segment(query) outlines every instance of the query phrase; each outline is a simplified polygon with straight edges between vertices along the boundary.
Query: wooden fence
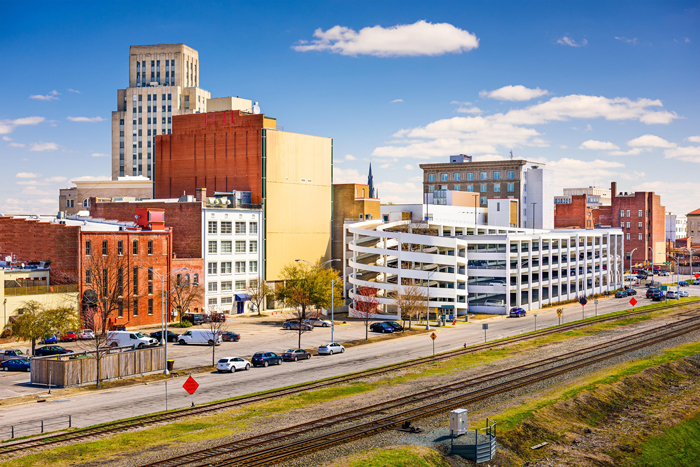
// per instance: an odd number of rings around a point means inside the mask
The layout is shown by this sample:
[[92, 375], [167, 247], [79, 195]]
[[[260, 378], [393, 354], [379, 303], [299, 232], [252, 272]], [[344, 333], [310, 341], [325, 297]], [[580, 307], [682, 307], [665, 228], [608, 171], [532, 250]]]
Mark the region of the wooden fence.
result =
[[[96, 382], [97, 376], [97, 363], [93, 352], [80, 353], [46, 357], [36, 357], [31, 359], [31, 384], [48, 385], [58, 387], [67, 387], [88, 384]], [[164, 347], [155, 347], [133, 350], [131, 346], [112, 349], [103, 355], [100, 361], [101, 371], [101, 380], [105, 381], [165, 370]]]

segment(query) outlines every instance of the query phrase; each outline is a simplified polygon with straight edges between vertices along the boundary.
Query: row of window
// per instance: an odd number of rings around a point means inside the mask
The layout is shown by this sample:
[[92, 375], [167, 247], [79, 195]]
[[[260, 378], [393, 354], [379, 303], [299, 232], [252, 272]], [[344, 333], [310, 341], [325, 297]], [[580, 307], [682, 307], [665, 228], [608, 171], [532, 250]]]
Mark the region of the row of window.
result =
[[[220, 223], [217, 221], [208, 221], [208, 234], [215, 234], [219, 233], [224, 234], [231, 234], [233, 225], [232, 221], [221, 221]], [[235, 234], [246, 234], [246, 221], [235, 221]], [[258, 222], [249, 222], [247, 230], [249, 234], [258, 234]]]
[[[96, 285], [102, 288], [102, 295], [106, 297], [111, 295], [115, 292], [118, 297], [123, 296], [124, 276], [123, 268], [116, 269], [116, 277], [110, 277], [110, 272], [107, 268], [103, 268], [101, 278], [98, 274], [97, 278], [93, 278], [92, 270], [88, 268], [85, 272], [85, 283], [89, 285], [93, 284], [94, 279], [98, 281]], [[134, 267], [132, 273], [133, 295], [139, 295], [139, 267]], [[148, 295], [153, 295], [153, 271], [147, 268], [148, 286]], [[115, 288], [110, 290], [110, 285]]]
[[[643, 227], [643, 222], [638, 222], [638, 229], [642, 229]], [[626, 228], [629, 229], [631, 228], [631, 223], [629, 222], [626, 223]], [[621, 228], [625, 229], [625, 223], [623, 222], [621, 222]]]
[[[220, 297], [221, 301], [220, 302], [221, 305], [233, 305], [233, 296], [223, 296], [225, 297]], [[216, 296], [208, 299], [208, 306], [216, 306], [219, 304], [219, 300]], [[245, 281], [236, 281], [236, 290], [245, 290], [246, 288]]]
[[[132, 317], [139, 317], [139, 299], [134, 299], [132, 303]], [[117, 318], [124, 318], [124, 309], [123, 302], [117, 302]], [[153, 306], [154, 302], [152, 298], [148, 298], [147, 311], [149, 316], [153, 316]]]
[[[479, 184], [480, 192], [488, 192], [488, 184]], [[465, 185], [466, 189], [465, 192], [474, 192], [474, 184], [469, 184]], [[499, 183], [497, 184], [493, 184], [493, 192], [501, 192], [501, 184]], [[507, 183], [507, 192], [514, 192], [514, 183]], [[462, 185], [453, 185], [453, 191], [462, 191]], [[428, 188], [429, 192], [435, 192], [436, 187], [429, 186]], [[440, 189], [447, 190], [449, 186], [443, 185], [438, 188]]]
[[[643, 238], [643, 233], [639, 233], [638, 236], [638, 240], [641, 241], [645, 238]], [[626, 240], [631, 240], [631, 233], [627, 233], [626, 236]]]
[[[208, 254], [223, 254], [232, 253], [233, 241], [224, 241], [218, 242], [214, 240], [208, 242]], [[246, 240], [237, 240], [235, 243], [235, 253], [258, 253], [258, 244], [257, 240], [252, 240], [248, 242], [248, 248], [246, 249]]]
[[[241, 291], [246, 289], [246, 280], [238, 280], [236, 281], [221, 281], [220, 283], [215, 281], [213, 282], [207, 282], [208, 286], [208, 292], [212, 293], [223, 292], [230, 292], [234, 290], [234, 284], [236, 291]], [[251, 280], [251, 286], [255, 285], [254, 284], [255, 280]]]
[[[446, 181], [450, 181], [450, 175], [453, 181], [461, 181], [463, 173], [441, 173], [440, 176], [440, 181], [444, 182]], [[479, 180], [489, 180], [488, 172], [479, 172]], [[515, 179], [515, 171], [506, 171], [506, 179]], [[501, 171], [494, 171], [492, 179], [495, 180], [501, 180]], [[465, 181], [474, 181], [474, 173], [466, 173], [465, 176], [466, 176]], [[436, 182], [435, 175], [437, 174], [428, 174], [428, 182]]]
[[[92, 244], [91, 240], [86, 240], [85, 245], [85, 256], [92, 256]], [[103, 256], [107, 256], [109, 252], [109, 246], [107, 240], [102, 240], [101, 251]], [[132, 255], [135, 256], [139, 254], [139, 240], [132, 240]], [[122, 256], [124, 251], [124, 240], [117, 240], [117, 255]], [[154, 244], [153, 240], [148, 240], [147, 245], [147, 254], [152, 256]]]
[[[631, 216], [631, 212], [630, 210], [626, 210], [626, 216], [625, 214], [625, 210], [620, 210], [620, 217], [623, 218], [625, 217], [630, 218]], [[643, 210], [638, 210], [638, 217], [643, 217]]]
[[[219, 263], [215, 262], [208, 262], [207, 267], [207, 272], [209, 275], [224, 274], [231, 274], [235, 262], [235, 274], [242, 274], [246, 273], [246, 261], [237, 261], [233, 262], [229, 261], [223, 261]], [[258, 261], [248, 261], [248, 273], [258, 273]]]

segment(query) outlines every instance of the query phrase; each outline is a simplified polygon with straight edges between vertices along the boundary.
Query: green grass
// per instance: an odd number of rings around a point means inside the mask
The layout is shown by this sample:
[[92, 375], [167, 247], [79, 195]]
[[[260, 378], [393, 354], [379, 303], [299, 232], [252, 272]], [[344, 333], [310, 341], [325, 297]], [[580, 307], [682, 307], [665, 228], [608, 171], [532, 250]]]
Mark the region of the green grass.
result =
[[346, 464], [341, 462], [339, 465], [346, 465], [349, 467], [448, 467], [450, 466], [438, 452], [428, 448], [410, 447], [407, 446], [388, 449], [380, 448], [370, 451], [358, 459], [353, 460]]
[[663, 467], [667, 466], [682, 467], [694, 467], [698, 465], [700, 457], [700, 411], [694, 417], [668, 429], [664, 433], [649, 438], [642, 446], [642, 453], [627, 464], [631, 467]]

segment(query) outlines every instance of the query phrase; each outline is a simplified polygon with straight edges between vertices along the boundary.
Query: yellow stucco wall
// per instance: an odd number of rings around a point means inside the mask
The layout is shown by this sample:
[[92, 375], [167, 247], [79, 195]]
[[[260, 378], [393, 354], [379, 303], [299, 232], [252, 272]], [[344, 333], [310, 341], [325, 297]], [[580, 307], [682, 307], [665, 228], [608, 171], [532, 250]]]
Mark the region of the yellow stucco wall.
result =
[[265, 274], [268, 281], [279, 281], [281, 268], [299, 258], [312, 262], [329, 260], [331, 255], [331, 200], [332, 180], [331, 171], [332, 149], [332, 139], [329, 138], [270, 130], [266, 130], [265, 167], [265, 205], [266, 257]]

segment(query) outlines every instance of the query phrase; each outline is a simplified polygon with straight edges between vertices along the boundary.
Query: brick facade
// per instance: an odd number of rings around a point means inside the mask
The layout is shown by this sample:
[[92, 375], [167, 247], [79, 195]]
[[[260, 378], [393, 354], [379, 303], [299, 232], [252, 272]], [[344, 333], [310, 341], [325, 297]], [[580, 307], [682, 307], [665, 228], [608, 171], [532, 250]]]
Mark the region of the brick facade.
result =
[[603, 205], [599, 208], [594, 208], [587, 205], [587, 195], [573, 195], [571, 198], [571, 203], [561, 203], [555, 204], [554, 223], [554, 228], [566, 228], [591, 229], [603, 225], [601, 222], [601, 214], [605, 219], [605, 213], [609, 211], [609, 207]]

